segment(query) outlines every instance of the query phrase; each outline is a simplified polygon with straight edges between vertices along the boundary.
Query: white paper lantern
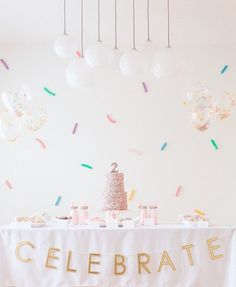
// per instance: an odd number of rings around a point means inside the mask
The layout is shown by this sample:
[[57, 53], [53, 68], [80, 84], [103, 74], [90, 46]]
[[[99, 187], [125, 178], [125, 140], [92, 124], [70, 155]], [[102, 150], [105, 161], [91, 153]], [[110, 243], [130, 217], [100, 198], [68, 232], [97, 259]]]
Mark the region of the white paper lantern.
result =
[[78, 45], [75, 39], [66, 34], [63, 34], [57, 38], [54, 44], [54, 49], [56, 54], [60, 57], [65, 58], [69, 58], [75, 56], [75, 54], [78, 49]]
[[126, 76], [130, 76], [134, 77], [141, 76], [141, 75], [146, 73], [148, 69], [148, 61], [142, 53], [136, 50], [132, 50], [123, 54], [120, 60], [120, 69], [122, 73]]
[[91, 85], [91, 84], [93, 81], [93, 72], [91, 68], [86, 64], [84, 59], [83, 58], [79, 58], [69, 64], [66, 69], [66, 79], [69, 85], [74, 88], [85, 87]]
[[153, 59], [152, 66], [152, 73], [158, 78], [162, 78], [171, 77], [176, 75], [181, 71], [182, 65], [180, 58], [175, 54], [173, 49], [171, 48], [166, 48], [161, 50], [156, 53]]
[[88, 66], [92, 68], [99, 67], [108, 66], [112, 64], [113, 62], [114, 57], [113, 53], [113, 49], [99, 41], [95, 42], [97, 43], [91, 45], [86, 49], [84, 57], [86, 62]]
[[158, 46], [156, 45], [151, 41], [147, 41], [140, 47], [139, 51], [140, 50], [147, 59], [149, 63], [152, 61], [153, 57], [157, 52], [158, 50]]

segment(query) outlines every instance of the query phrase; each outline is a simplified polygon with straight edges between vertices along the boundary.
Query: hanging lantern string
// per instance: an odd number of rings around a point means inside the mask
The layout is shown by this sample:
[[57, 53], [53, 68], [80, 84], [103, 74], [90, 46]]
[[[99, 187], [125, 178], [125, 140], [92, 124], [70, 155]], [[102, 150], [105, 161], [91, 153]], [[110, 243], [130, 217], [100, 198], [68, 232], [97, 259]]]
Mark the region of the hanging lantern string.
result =
[[63, 31], [64, 35], [67, 35], [67, 31], [66, 27], [67, 29], [66, 24], [66, 0], [64, 0], [64, 8], [63, 12], [64, 12], [63, 16], [64, 26], [64, 33]]
[[83, 0], [81, 0], [81, 57], [84, 57], [84, 51], [83, 34], [84, 30], [83, 23]]
[[169, 0], [167, 0], [167, 18], [168, 32], [168, 43], [167, 48], [171, 48], [170, 41], [170, 5]]
[[100, 0], [98, 0], [98, 8], [97, 6], [98, 10], [98, 40], [96, 41], [101, 42], [101, 36], [100, 21]]
[[114, 3], [114, 22], [115, 20], [114, 25], [114, 49], [118, 49], [117, 44], [117, 0], [115, 0]]
[[135, 38], [136, 34], [135, 19], [135, 0], [133, 0], [133, 50], [137, 50], [136, 47], [136, 36]]
[[147, 0], [147, 41], [151, 41], [150, 36], [150, 0]]

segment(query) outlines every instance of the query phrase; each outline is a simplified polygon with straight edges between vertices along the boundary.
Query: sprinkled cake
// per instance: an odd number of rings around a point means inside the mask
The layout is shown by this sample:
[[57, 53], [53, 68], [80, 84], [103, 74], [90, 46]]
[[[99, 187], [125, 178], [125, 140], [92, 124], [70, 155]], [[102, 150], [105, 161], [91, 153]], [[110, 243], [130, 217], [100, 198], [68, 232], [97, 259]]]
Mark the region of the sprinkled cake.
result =
[[113, 163], [112, 165], [113, 169], [108, 175], [107, 173], [107, 179], [105, 189], [105, 191], [103, 195], [103, 210], [106, 211], [118, 211], [127, 210], [127, 194], [124, 190], [124, 174], [115, 169], [117, 169], [117, 163]]

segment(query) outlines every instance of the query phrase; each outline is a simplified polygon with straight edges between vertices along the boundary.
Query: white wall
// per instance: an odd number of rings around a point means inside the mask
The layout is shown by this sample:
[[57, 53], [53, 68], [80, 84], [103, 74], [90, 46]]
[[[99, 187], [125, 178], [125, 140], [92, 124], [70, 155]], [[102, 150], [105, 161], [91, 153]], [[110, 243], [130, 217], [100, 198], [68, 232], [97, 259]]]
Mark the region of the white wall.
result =
[[[133, 188], [137, 189], [137, 196], [130, 209], [136, 211], [140, 202], [158, 204], [161, 223], [178, 222], [178, 215], [191, 212], [195, 207], [206, 211], [212, 221], [221, 224], [236, 224], [235, 208], [236, 196], [235, 166], [236, 158], [236, 108], [225, 122], [214, 120], [208, 132], [199, 132], [193, 128], [189, 119], [190, 114], [183, 104], [186, 92], [196, 89], [199, 81], [217, 93], [224, 89], [236, 92], [236, 63], [234, 47], [197, 47], [179, 48], [177, 52], [184, 56], [185, 68], [184, 72], [176, 78], [163, 81], [159, 81], [150, 75], [145, 79], [150, 93], [143, 93], [142, 80], [136, 81], [125, 78], [116, 72], [104, 72], [99, 75], [93, 87], [88, 91], [70, 89], [64, 78], [64, 72], [67, 62], [56, 57], [53, 52], [52, 47], [35, 45], [29, 46], [13, 46], [1, 46], [1, 58], [6, 59], [10, 67], [8, 72], [0, 66], [0, 88], [23, 81], [30, 87], [33, 98], [46, 107], [48, 114], [47, 123], [41, 130], [33, 134], [24, 134], [16, 143], [9, 143], [0, 139], [0, 223], [8, 223], [17, 215], [30, 214], [37, 211], [45, 210], [52, 214], [67, 214], [72, 200], [81, 204], [87, 201], [93, 214], [97, 214], [100, 208], [101, 200], [104, 184], [104, 174], [110, 170], [110, 162], [118, 161], [120, 170], [125, 173], [125, 183], [127, 192]], [[43, 90], [44, 85], [57, 93], [55, 97], [48, 96]], [[183, 193], [178, 199], [174, 196], [178, 185], [183, 185]], [[112, 114], [118, 123], [113, 125], [107, 121], [106, 114]], [[220, 147], [218, 151], [214, 150], [210, 142], [211, 137], [215, 139]], [[43, 150], [34, 138], [40, 138], [46, 143], [47, 149]], [[130, 152], [129, 147], [143, 151], [142, 157]], [[62, 195], [62, 204], [56, 208], [54, 204], [58, 195]], [[80, 163], [86, 163], [95, 167], [92, 171], [81, 167]], [[228, 71], [222, 76], [219, 71], [226, 64], [230, 65]], [[79, 124], [76, 136], [72, 134], [73, 125], [77, 120]], [[168, 142], [168, 148], [163, 152], [159, 151], [162, 142]], [[13, 186], [13, 190], [9, 190], [4, 183], [7, 178]]]

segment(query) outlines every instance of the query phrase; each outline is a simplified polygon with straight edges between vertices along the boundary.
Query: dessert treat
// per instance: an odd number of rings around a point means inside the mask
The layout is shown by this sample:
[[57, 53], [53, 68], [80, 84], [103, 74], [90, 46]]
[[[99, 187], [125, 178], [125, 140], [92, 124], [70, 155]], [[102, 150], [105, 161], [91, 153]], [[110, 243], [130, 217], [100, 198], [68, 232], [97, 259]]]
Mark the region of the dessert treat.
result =
[[200, 215], [182, 215], [184, 216], [180, 216], [181, 220], [181, 223], [187, 226], [196, 227], [208, 227], [209, 225], [209, 219], [204, 216]]
[[124, 174], [119, 172], [120, 171], [116, 170], [117, 166], [118, 166], [116, 162], [112, 164], [113, 169], [112, 170], [107, 176], [105, 191], [103, 195], [103, 210], [106, 211], [120, 211], [127, 210], [127, 194], [124, 190]]

